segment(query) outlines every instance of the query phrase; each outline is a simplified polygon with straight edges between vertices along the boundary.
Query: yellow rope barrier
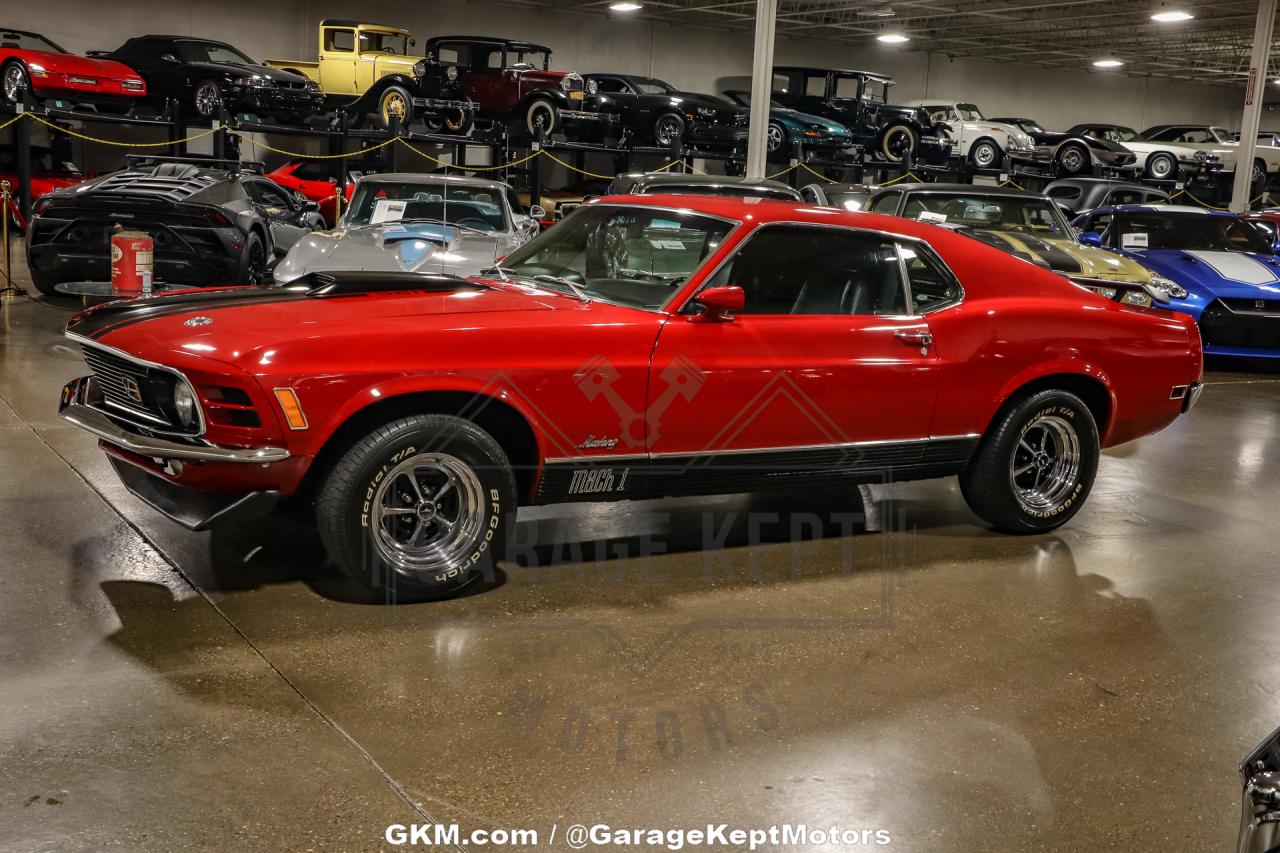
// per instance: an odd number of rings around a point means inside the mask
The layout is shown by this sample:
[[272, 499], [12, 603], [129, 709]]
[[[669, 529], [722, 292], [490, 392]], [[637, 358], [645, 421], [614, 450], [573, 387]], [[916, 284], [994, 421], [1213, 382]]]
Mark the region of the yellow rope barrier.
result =
[[908, 172], [892, 180], [880, 184], [879, 186], [888, 186], [899, 182], [909, 178], [914, 178], [916, 182], [921, 182], [921, 178], [913, 172]]
[[821, 173], [815, 170], [807, 164], [803, 162], [797, 164], [815, 176], [827, 183], [833, 184], [838, 182], [825, 176]]
[[288, 151], [267, 145], [247, 138], [252, 134], [228, 127], [226, 132], [247, 140], [255, 146], [275, 153], [295, 159], [303, 159], [326, 160], [357, 157], [372, 151], [380, 149], [395, 142], [397, 138], [392, 138], [375, 145], [367, 147], [357, 151], [337, 154], [323, 155]]
[[181, 139], [152, 143], [126, 142], [120, 142], [93, 137], [70, 130], [30, 113], [23, 113], [25, 115], [49, 128], [79, 139], [103, 145], [126, 148], [164, 148], [193, 141], [210, 136], [223, 130], [223, 127], [218, 127]]
[[673, 167], [673, 166], [682, 164], [684, 162], [681, 160], [674, 160], [660, 167], [653, 170], [655, 172], [663, 172]]
[[595, 173], [582, 169], [576, 167], [560, 159], [545, 149], [541, 149], [539, 153], [543, 154], [554, 162], [572, 171], [594, 178], [608, 180], [613, 180], [614, 176]]
[[8, 127], [21, 119], [30, 115], [29, 113], [21, 113], [0, 125], [0, 131]]
[[399, 138], [400, 142], [411, 151], [421, 157], [442, 166], [463, 171], [484, 172], [505, 169], [520, 165], [531, 160], [540, 155], [542, 151], [536, 151], [521, 159], [493, 166], [464, 166], [447, 162], [426, 153], [411, 144], [406, 140]]
[[800, 164], [797, 161], [797, 163], [777, 172], [765, 176], [765, 180], [772, 180], [778, 178], [791, 172], [798, 168]]

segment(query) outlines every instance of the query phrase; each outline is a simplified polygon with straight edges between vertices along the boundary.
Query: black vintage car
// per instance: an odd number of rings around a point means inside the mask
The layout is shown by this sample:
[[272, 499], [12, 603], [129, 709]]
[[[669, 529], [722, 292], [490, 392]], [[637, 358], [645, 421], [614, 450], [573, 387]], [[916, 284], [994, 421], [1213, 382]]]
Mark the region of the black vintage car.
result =
[[154, 275], [156, 282], [189, 285], [260, 284], [276, 261], [303, 235], [323, 225], [317, 205], [263, 177], [260, 164], [190, 158], [145, 157], [131, 156], [125, 169], [86, 181], [74, 193], [62, 192], [43, 196], [35, 207], [28, 232], [27, 257], [33, 283], [44, 294], [53, 296], [60, 281], [104, 281], [110, 278], [110, 238], [117, 226], [149, 234], [154, 240]]
[[1052, 182], [1045, 187], [1044, 193], [1072, 216], [1084, 214], [1096, 208], [1128, 204], [1173, 204], [1169, 193], [1159, 188], [1126, 181], [1098, 178], [1063, 178]]
[[740, 108], [712, 95], [680, 91], [670, 84], [655, 78], [621, 74], [591, 73], [584, 75], [589, 87], [593, 82], [596, 87], [595, 101], [599, 110], [619, 116], [613, 128], [629, 131], [642, 140], [666, 147], [677, 139], [692, 147], [732, 149], [746, 146], [748, 132], [748, 114]]
[[888, 105], [888, 90], [894, 84], [891, 78], [871, 72], [804, 67], [774, 66], [772, 88], [774, 101], [792, 109], [832, 119], [848, 127], [853, 132], [853, 140], [877, 159], [900, 163], [909, 152], [914, 160], [932, 164], [945, 164], [951, 155], [953, 144], [946, 132], [950, 128], [944, 123], [934, 123], [925, 109]]
[[245, 112], [294, 124], [322, 111], [324, 99], [318, 85], [301, 74], [260, 65], [229, 44], [208, 39], [166, 35], [147, 35], [129, 39], [113, 52], [92, 52], [93, 56], [118, 61], [136, 70], [146, 81], [148, 103], [162, 108], [169, 98], [206, 119], [216, 116], [221, 105], [233, 113]]
[[1012, 125], [1031, 136], [1037, 145], [1033, 162], [1052, 166], [1060, 176], [1074, 176], [1102, 169], [1137, 171], [1135, 154], [1117, 141], [1074, 133], [1048, 131], [1031, 119], [1023, 117], [990, 118], [990, 121]]

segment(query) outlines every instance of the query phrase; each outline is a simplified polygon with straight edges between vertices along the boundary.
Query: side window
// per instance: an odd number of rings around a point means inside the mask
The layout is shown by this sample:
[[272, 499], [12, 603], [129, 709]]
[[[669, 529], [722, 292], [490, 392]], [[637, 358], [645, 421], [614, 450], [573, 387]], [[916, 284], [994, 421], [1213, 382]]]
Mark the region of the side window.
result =
[[790, 93], [794, 93], [797, 87], [796, 82], [795, 75], [791, 75], [775, 73], [772, 78], [772, 91], [785, 94]]
[[895, 215], [900, 197], [900, 193], [894, 192], [890, 192], [875, 199], [868, 209], [871, 212], [882, 213], [890, 215]]
[[355, 44], [355, 31], [351, 29], [325, 29], [324, 34], [324, 47], [325, 51], [353, 52]]
[[826, 78], [822, 76], [811, 76], [806, 78], [805, 83], [805, 95], [817, 97], [824, 97], [826, 93]]
[[961, 296], [960, 288], [952, 276], [947, 273], [924, 250], [910, 244], [904, 244], [899, 247], [907, 272], [911, 293], [910, 313], [917, 314], [930, 312], [955, 303]]
[[881, 315], [906, 313], [905, 296], [895, 243], [883, 237], [842, 229], [783, 225], [763, 227], [750, 237], [738, 253], [711, 278], [709, 285], [736, 285], [744, 289], [745, 307], [738, 314]]
[[246, 184], [246, 191], [252, 200], [263, 205], [290, 210], [292, 206], [282, 191], [277, 187], [263, 181], [251, 181]]
[[1114, 190], [1107, 196], [1106, 205], [1113, 205], [1136, 204], [1141, 203], [1143, 195], [1142, 191], [1129, 190], [1126, 189], [1122, 190]]
[[482, 67], [493, 69], [500, 69], [504, 68], [504, 52], [499, 49], [495, 49], [488, 52]]
[[600, 92], [616, 94], [619, 93], [626, 93], [628, 90], [623, 81], [617, 78], [605, 77], [595, 78]]
[[860, 78], [842, 77], [836, 78], [835, 94], [835, 98], [855, 100], [859, 98], [860, 82]]
[[468, 54], [465, 48], [459, 45], [447, 43], [437, 44], [435, 49], [436, 58], [442, 62], [453, 63], [465, 66], [468, 64]]
[[1080, 198], [1082, 193], [1080, 188], [1072, 185], [1063, 185], [1055, 187], [1048, 188], [1047, 195], [1051, 198], [1064, 201], [1076, 200]]
[[818, 197], [817, 190], [811, 185], [801, 188], [800, 192], [802, 197], [806, 202], [813, 204], [820, 204]]
[[1104, 244], [1111, 245], [1111, 230], [1113, 214], [1099, 214], [1088, 219], [1081, 230], [1087, 232], [1094, 232], [1101, 235]]
[[1170, 203], [1171, 199], [1167, 193], [1155, 191], [1149, 191], [1144, 193], [1143, 203], [1154, 204], [1165, 204]]

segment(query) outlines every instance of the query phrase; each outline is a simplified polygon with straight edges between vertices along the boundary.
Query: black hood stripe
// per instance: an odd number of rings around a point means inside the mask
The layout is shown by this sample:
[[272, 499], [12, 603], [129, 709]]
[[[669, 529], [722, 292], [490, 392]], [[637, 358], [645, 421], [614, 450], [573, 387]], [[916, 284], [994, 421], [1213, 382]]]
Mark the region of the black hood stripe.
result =
[[206, 291], [157, 297], [153, 299], [111, 303], [74, 317], [67, 327], [67, 331], [95, 341], [108, 333], [136, 323], [179, 314], [251, 305], [306, 300], [307, 289], [286, 289], [275, 287], [246, 287], [208, 292]]
[[1075, 274], [1083, 272], [1083, 267], [1080, 262], [1069, 253], [1049, 242], [1027, 235], [1018, 235], [1019, 239], [1023, 241], [1029, 248], [1045, 260], [1053, 271], [1062, 273]]

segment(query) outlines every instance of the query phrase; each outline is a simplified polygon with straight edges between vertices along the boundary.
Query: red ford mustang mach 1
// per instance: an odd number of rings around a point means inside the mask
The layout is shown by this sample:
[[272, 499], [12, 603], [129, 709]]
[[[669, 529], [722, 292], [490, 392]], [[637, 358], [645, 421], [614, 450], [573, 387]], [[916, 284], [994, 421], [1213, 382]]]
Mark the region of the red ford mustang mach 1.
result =
[[267, 514], [286, 495], [313, 503], [320, 533], [334, 561], [357, 582], [424, 597], [452, 594], [502, 555], [519, 504], [637, 499], [695, 493], [730, 493], [845, 478], [850, 482], [959, 476], [965, 498], [978, 515], [1005, 532], [1032, 533], [1055, 529], [1079, 511], [1093, 483], [1101, 449], [1162, 429], [1191, 407], [1201, 388], [1202, 346], [1191, 318], [1152, 306], [1147, 294], [1123, 287], [1112, 300], [977, 241], [929, 224], [776, 201], [662, 195], [593, 200], [477, 278], [402, 274], [319, 274], [289, 287], [191, 292], [91, 308], [67, 327], [93, 372], [62, 390], [61, 417], [96, 435], [128, 489], [193, 530]]

